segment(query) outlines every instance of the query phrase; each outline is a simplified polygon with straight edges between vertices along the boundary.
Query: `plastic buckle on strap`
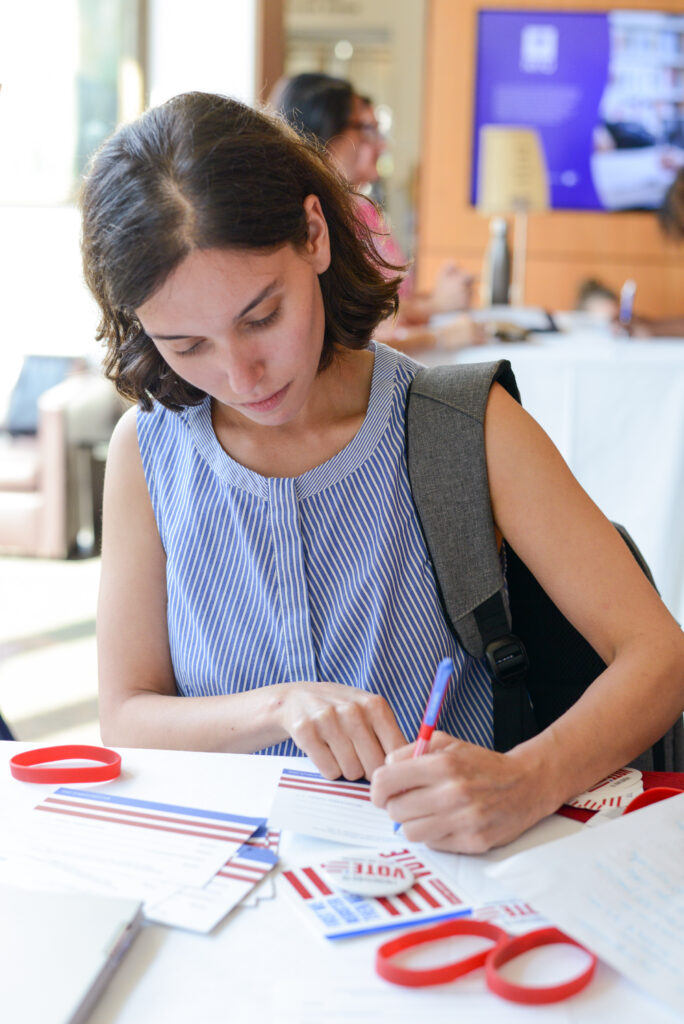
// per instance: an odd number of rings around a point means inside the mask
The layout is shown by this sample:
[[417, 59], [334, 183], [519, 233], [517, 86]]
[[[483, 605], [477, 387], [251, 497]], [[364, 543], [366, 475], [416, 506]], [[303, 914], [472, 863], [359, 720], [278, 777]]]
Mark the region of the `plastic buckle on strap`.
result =
[[498, 638], [487, 645], [485, 653], [490, 668], [497, 682], [505, 686], [514, 685], [525, 677], [529, 667], [529, 660], [524, 646], [521, 640], [512, 634], [508, 634]]

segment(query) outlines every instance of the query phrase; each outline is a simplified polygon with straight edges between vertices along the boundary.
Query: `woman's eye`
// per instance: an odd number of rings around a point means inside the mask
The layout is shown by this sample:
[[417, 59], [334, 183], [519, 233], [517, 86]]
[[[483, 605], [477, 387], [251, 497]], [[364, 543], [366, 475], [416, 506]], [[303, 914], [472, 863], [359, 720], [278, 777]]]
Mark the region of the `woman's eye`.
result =
[[265, 317], [259, 320], [249, 321], [247, 325], [248, 329], [259, 329], [267, 327], [276, 321], [280, 313], [280, 307], [276, 307], [272, 312]]
[[188, 356], [198, 351], [203, 344], [203, 340], [200, 340], [189, 348], [185, 350], [177, 352], [176, 354], [181, 357]]

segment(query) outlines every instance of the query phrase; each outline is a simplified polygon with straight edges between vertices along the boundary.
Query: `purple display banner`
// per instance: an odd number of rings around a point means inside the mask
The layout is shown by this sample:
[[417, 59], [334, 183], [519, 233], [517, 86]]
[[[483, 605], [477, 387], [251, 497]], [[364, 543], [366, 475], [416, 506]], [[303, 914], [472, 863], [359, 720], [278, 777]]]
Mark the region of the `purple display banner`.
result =
[[485, 124], [536, 128], [541, 139], [548, 167], [551, 207], [558, 209], [603, 209], [593, 184], [590, 164], [594, 130], [600, 123], [599, 106], [608, 80], [610, 53], [609, 23], [606, 13], [546, 13], [540, 10], [523, 12], [487, 10], [479, 13], [471, 189], [471, 202], [476, 203], [479, 128]]

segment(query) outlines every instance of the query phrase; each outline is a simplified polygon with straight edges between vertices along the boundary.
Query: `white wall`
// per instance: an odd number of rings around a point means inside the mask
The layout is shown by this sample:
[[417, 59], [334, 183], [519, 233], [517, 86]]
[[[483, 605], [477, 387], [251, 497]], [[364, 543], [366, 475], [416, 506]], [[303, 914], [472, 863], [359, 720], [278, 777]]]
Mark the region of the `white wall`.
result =
[[[5, 172], [0, 174], [0, 415], [25, 353], [84, 354], [98, 360], [102, 354], [94, 339], [98, 312], [82, 280], [79, 245], [79, 217], [74, 205], [51, 205], [48, 196], [26, 197], [17, 190], [17, 179], [21, 184], [21, 166], [38, 134], [47, 140], [56, 133], [73, 132], [73, 116], [70, 106], [57, 92], [40, 48], [31, 42], [38, 23], [45, 27], [44, 15], [58, 16], [56, 0], [30, 0], [21, 18], [16, 17], [18, 0], [3, 9], [0, 1], [0, 55], [5, 55], [0, 74], [4, 89], [0, 94], [0, 138], [4, 143], [0, 157]], [[151, 0], [149, 33], [152, 102], [159, 102], [181, 91], [196, 89], [225, 92], [252, 103], [254, 92], [256, 20], [256, 0]], [[53, 59], [75, 61], [76, 32], [74, 0], [59, 0], [61, 16], [45, 38], [61, 40]], [[26, 124], [13, 125], [3, 118], [3, 93], [19, 88], [26, 92], [25, 83], [30, 82], [39, 100]], [[65, 191], [61, 180], [55, 183], [55, 194]]]
[[257, 0], [150, 0], [149, 47], [149, 79], [151, 104], [155, 105], [178, 93], [193, 90], [216, 92], [230, 95], [249, 103], [254, 101]]

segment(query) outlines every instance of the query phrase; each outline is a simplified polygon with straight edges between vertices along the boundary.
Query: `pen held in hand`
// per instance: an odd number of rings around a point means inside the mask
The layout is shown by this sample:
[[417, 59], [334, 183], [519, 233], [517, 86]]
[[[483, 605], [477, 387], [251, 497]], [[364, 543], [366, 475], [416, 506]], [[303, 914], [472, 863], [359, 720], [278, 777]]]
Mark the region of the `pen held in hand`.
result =
[[[446, 693], [449, 680], [454, 670], [453, 661], [449, 658], [445, 658], [439, 664], [437, 668], [426, 708], [419, 731], [412, 757], [418, 757], [422, 755], [428, 750], [431, 737], [437, 722]], [[394, 832], [398, 831], [401, 823], [395, 823]]]

